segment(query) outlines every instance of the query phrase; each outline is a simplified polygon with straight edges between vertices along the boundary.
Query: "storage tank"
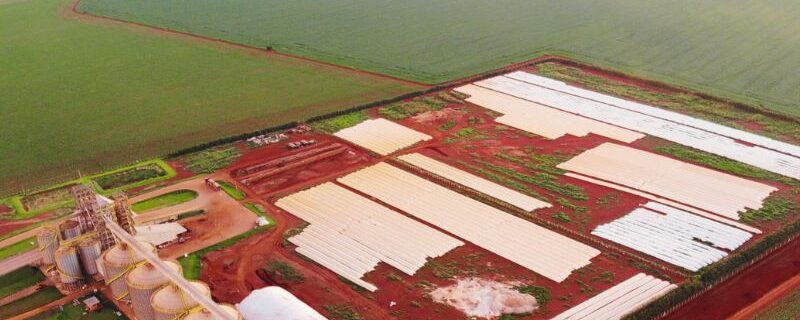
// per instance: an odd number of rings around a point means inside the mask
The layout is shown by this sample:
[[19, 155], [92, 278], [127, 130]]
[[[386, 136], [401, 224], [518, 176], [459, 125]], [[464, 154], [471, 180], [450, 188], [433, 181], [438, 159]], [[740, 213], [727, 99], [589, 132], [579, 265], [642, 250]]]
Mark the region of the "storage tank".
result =
[[[105, 274], [105, 282], [111, 287], [111, 291], [115, 300], [128, 300], [128, 290], [125, 281], [125, 274], [130, 271], [135, 264], [143, 260], [138, 254], [125, 243], [120, 243], [107, 250], [102, 256], [102, 263]], [[155, 254], [155, 247], [148, 243], [140, 242], [140, 244]]]
[[[156, 320], [169, 320], [174, 319], [180, 314], [198, 305], [198, 303], [182, 290], [174, 284], [170, 284], [156, 291], [151, 298], [151, 302]], [[210, 288], [204, 282], [196, 281], [190, 281], [190, 284], [196, 287], [199, 292], [210, 298]]]
[[68, 290], [79, 288], [83, 283], [83, 276], [76, 248], [72, 247], [66, 247], [62, 246], [57, 249], [55, 253], [55, 262], [57, 270], [60, 276], [60, 280]]
[[55, 262], [55, 252], [58, 248], [59, 245], [58, 232], [54, 227], [50, 226], [43, 226], [37, 234], [37, 240], [39, 248], [42, 254], [42, 263], [45, 265], [53, 265]]
[[[126, 284], [128, 288], [133, 310], [138, 320], [151, 320], [155, 319], [154, 311], [151, 304], [151, 297], [156, 290], [170, 283], [169, 279], [159, 270], [149, 263], [145, 263], [135, 268], [126, 275]], [[176, 262], [166, 260], [165, 264], [179, 275], [182, 274], [181, 266]]]
[[87, 278], [90, 278], [98, 273], [98, 269], [96, 261], [101, 255], [101, 248], [100, 243], [96, 238], [92, 238], [83, 241], [78, 245], [78, 249], [80, 257], [81, 264], [83, 268], [84, 272], [87, 276]]
[[80, 224], [76, 221], [72, 220], [68, 220], [64, 222], [60, 225], [61, 236], [63, 240], [68, 240], [80, 236], [81, 234]]
[[[218, 317], [204, 308], [192, 312], [182, 319], [184, 320], [225, 320]], [[243, 319], [241, 315], [237, 309], [231, 305], [225, 304], [220, 304], [219, 306], [234, 319], [242, 320]]]

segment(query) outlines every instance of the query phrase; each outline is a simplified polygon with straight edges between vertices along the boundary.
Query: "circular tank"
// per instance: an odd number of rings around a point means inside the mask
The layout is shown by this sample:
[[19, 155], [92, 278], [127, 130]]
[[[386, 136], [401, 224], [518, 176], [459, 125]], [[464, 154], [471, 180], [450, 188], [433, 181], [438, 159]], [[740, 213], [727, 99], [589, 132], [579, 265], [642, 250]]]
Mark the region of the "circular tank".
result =
[[83, 277], [77, 251], [74, 247], [59, 247], [55, 253], [55, 261], [57, 270], [61, 281], [67, 289], [75, 289], [79, 287], [83, 284]]
[[92, 276], [98, 273], [98, 269], [96, 261], [101, 255], [101, 247], [100, 242], [96, 239], [93, 238], [82, 241], [78, 246], [78, 249], [80, 257], [80, 261], [84, 271], [86, 275]]
[[80, 225], [77, 221], [70, 220], [65, 221], [59, 226], [62, 238], [62, 239], [66, 240], [74, 238], [80, 236], [81, 232]]
[[[180, 314], [198, 305], [198, 303], [182, 290], [174, 284], [170, 284], [156, 291], [151, 298], [151, 303], [156, 320], [168, 320], [173, 319]], [[199, 292], [210, 298], [210, 289], [207, 284], [199, 281], [190, 281], [190, 284], [196, 287]]]
[[41, 228], [37, 234], [37, 240], [39, 248], [42, 254], [42, 263], [45, 265], [53, 265], [55, 262], [55, 252], [57, 249], [59, 244], [58, 233], [56, 229], [50, 226], [46, 226]]
[[[121, 300], [127, 300], [128, 290], [124, 279], [127, 272], [131, 270], [133, 265], [143, 260], [138, 254], [125, 243], [120, 243], [107, 250], [102, 256], [102, 263], [104, 271], [105, 281], [110, 287], [114, 299]], [[140, 243], [155, 254], [155, 247], [148, 243], [140, 242]]]
[[[194, 311], [182, 319], [184, 320], [223, 320], [203, 308], [197, 311]], [[241, 315], [237, 309], [231, 305], [225, 304], [218, 305], [233, 318], [239, 320], [243, 319]]]
[[[138, 320], [151, 320], [155, 319], [154, 311], [151, 304], [151, 297], [158, 288], [162, 287], [170, 282], [168, 278], [164, 274], [149, 263], [145, 263], [131, 270], [125, 277], [133, 310]], [[180, 265], [176, 262], [166, 260], [165, 264], [178, 274], [182, 273]]]

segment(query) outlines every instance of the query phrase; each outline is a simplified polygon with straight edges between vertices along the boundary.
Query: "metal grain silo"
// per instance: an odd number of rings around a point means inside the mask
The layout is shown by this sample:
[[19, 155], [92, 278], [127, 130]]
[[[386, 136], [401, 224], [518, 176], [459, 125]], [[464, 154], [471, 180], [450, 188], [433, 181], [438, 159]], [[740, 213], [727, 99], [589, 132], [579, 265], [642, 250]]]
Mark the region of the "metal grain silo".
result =
[[[198, 305], [198, 303], [182, 290], [174, 284], [170, 284], [156, 291], [151, 298], [151, 302], [156, 320], [170, 320]], [[210, 289], [207, 284], [199, 281], [190, 281], [190, 284], [196, 287], [198, 291], [210, 298]]]
[[[207, 311], [204, 307], [202, 309], [192, 312], [182, 319], [184, 320], [224, 320]], [[243, 320], [242, 316], [236, 308], [231, 305], [227, 304], [220, 304], [219, 306], [234, 319]]]
[[55, 262], [57, 270], [60, 276], [60, 279], [66, 288], [70, 290], [78, 288], [83, 284], [83, 276], [76, 248], [62, 246], [57, 249], [55, 253]]
[[81, 264], [83, 268], [85, 274], [90, 278], [98, 273], [98, 269], [96, 261], [101, 255], [101, 248], [100, 243], [97, 239], [91, 238], [81, 242], [78, 246], [78, 248]]
[[42, 254], [42, 263], [45, 265], [51, 265], [55, 264], [55, 252], [58, 248], [59, 244], [58, 231], [52, 226], [43, 226], [37, 234], [37, 240], [39, 248]]
[[60, 226], [61, 235], [63, 240], [71, 239], [77, 237], [81, 235], [81, 231], [80, 224], [76, 221], [72, 220], [68, 220], [63, 222]]
[[[155, 319], [154, 311], [151, 302], [151, 298], [155, 291], [171, 282], [166, 275], [149, 263], [144, 263], [130, 271], [126, 277], [126, 284], [128, 288], [132, 306], [137, 319], [142, 320], [151, 320]], [[178, 274], [182, 272], [180, 265], [176, 262], [166, 260], [165, 264]]]
[[[105, 274], [105, 282], [111, 287], [111, 291], [115, 300], [128, 300], [128, 289], [125, 280], [126, 274], [134, 268], [137, 263], [143, 260], [138, 254], [125, 243], [119, 243], [105, 252], [102, 257], [102, 263]], [[148, 243], [139, 242], [145, 247], [155, 254], [155, 247]]]

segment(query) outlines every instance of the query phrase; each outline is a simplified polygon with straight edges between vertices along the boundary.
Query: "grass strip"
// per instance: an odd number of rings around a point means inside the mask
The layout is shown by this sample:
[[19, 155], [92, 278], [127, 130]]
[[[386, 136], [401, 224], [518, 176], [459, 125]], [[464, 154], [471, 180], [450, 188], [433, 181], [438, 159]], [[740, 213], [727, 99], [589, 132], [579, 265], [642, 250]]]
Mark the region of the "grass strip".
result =
[[176, 205], [190, 201], [198, 197], [197, 192], [190, 190], [177, 190], [148, 199], [137, 202], [132, 205], [132, 210], [138, 213], [142, 213], [157, 209]]
[[36, 248], [37, 246], [37, 241], [35, 237], [31, 237], [0, 249], [0, 260], [1, 260], [23, 253], [27, 252]]
[[348, 113], [332, 118], [318, 121], [310, 124], [311, 127], [319, 131], [331, 134], [346, 128], [354, 126], [369, 119], [366, 109], [354, 112]]
[[64, 296], [54, 287], [46, 287], [41, 290], [31, 295], [2, 306], [0, 306], [0, 319], [6, 319], [16, 315], [18, 315], [62, 298]]
[[246, 196], [245, 192], [239, 189], [234, 185], [231, 183], [227, 181], [221, 180], [216, 181], [219, 183], [223, 191], [233, 198], [234, 199], [238, 201], [242, 200], [246, 198]]
[[41, 271], [36, 268], [28, 266], [25, 266], [4, 275], [0, 276], [0, 298], [6, 297], [22, 289], [27, 288], [44, 280], [45, 278]]
[[677, 144], [670, 144], [668, 145], [656, 147], [654, 150], [660, 153], [669, 155], [682, 160], [699, 164], [744, 177], [766, 180], [777, 182], [792, 186], [800, 186], [800, 181], [787, 177], [756, 167], [723, 157]]

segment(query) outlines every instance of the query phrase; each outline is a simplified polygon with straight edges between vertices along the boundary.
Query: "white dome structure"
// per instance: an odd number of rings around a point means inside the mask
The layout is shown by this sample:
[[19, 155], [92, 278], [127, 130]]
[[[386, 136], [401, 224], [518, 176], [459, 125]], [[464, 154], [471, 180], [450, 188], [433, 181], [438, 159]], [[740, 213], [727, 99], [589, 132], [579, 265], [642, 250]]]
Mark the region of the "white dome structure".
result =
[[284, 320], [326, 320], [326, 318], [289, 292], [282, 288], [276, 286], [272, 286], [256, 290], [252, 292], [237, 306], [242, 315], [245, 320], [281, 319]]

